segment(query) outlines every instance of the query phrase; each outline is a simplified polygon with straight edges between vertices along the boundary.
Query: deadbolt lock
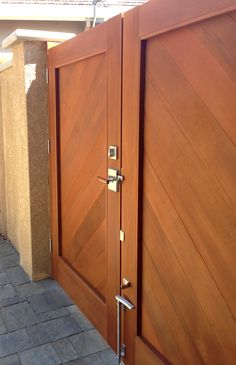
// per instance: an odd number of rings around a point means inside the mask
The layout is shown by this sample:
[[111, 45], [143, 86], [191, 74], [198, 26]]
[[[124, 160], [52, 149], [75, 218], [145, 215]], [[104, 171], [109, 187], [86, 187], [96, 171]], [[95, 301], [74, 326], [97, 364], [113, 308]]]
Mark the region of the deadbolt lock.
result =
[[118, 148], [119, 147], [115, 146], [111, 145], [113, 146], [109, 146], [108, 151], [108, 157], [113, 160], [117, 160], [118, 158]]
[[125, 289], [130, 287], [131, 285], [130, 281], [129, 281], [125, 278], [122, 279], [121, 289]]

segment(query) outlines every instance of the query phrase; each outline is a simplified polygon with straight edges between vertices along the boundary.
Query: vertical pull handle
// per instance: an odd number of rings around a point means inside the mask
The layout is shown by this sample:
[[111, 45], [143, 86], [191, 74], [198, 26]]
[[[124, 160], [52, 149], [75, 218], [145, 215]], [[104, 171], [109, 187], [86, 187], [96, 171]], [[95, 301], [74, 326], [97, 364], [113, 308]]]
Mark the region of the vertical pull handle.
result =
[[123, 365], [122, 359], [125, 355], [125, 345], [121, 345], [121, 310], [123, 310], [123, 311], [127, 309], [130, 310], [134, 309], [134, 305], [123, 297], [119, 295], [118, 295], [114, 298], [116, 298], [117, 306], [117, 360], [118, 360], [117, 364], [119, 365]]

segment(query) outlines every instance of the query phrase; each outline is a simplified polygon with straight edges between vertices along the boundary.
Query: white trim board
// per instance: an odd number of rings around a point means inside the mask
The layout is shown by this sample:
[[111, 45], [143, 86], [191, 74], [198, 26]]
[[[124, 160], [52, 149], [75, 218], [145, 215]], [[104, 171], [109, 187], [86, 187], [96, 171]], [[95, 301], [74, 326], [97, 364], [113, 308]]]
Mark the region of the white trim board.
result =
[[72, 38], [77, 34], [73, 33], [53, 32], [49, 31], [31, 30], [21, 29], [17, 29], [13, 32], [2, 41], [2, 48], [5, 49], [12, 47], [16, 44], [21, 41], [38, 41], [57, 42], [62, 42], [71, 38]]

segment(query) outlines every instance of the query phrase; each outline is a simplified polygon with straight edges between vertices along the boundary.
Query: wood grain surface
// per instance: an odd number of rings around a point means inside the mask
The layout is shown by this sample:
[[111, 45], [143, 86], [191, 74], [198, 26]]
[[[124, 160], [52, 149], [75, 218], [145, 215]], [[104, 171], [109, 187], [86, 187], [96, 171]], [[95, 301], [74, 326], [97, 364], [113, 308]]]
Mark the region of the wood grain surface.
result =
[[[116, 342], [116, 312], [115, 295], [119, 294], [120, 278], [120, 247], [119, 240], [120, 218], [120, 194], [108, 191], [107, 186], [99, 182], [97, 176], [107, 177], [108, 167], [120, 169], [121, 109], [121, 42], [122, 18], [118, 16], [111, 20], [49, 51], [50, 89], [50, 127], [51, 149], [51, 224], [53, 244], [53, 275], [70, 295], [110, 344], [115, 348]], [[108, 145], [117, 145], [119, 150], [119, 159], [115, 161], [108, 160]]]
[[127, 277], [133, 285], [122, 293], [136, 305], [135, 312], [126, 314], [126, 325], [124, 339], [129, 344], [126, 361], [126, 365], [160, 364], [236, 364], [236, 326], [235, 322], [236, 284], [236, 143], [235, 139], [236, 127], [236, 69], [235, 36], [236, 32], [235, 11], [236, 1], [201, 2], [182, 5], [176, 13], [177, 4], [170, 10], [170, 1], [165, 3], [152, 1], [126, 14], [124, 18], [123, 136], [123, 169], [126, 179], [123, 187], [122, 206], [122, 226], [126, 233], [126, 246], [122, 248], [122, 276]]

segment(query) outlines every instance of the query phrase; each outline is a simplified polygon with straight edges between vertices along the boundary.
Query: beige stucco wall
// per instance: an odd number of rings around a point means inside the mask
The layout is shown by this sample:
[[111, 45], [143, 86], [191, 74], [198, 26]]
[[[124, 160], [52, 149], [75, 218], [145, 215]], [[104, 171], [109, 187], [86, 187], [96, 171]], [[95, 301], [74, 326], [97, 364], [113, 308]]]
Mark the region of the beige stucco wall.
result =
[[[4, 153], [3, 132], [3, 125], [1, 109], [1, 86], [0, 88], [0, 233], [5, 234], [6, 234], [7, 230], [6, 223], [6, 208], [5, 189], [5, 172]], [[1, 82], [1, 73], [0, 75], [0, 84]]]
[[49, 238], [48, 183], [48, 164], [47, 147], [48, 131], [47, 96], [47, 87], [45, 75], [46, 59], [46, 42], [28, 42], [24, 41], [17, 44], [13, 49], [13, 67], [1, 72], [0, 76], [1, 86], [1, 117], [3, 128], [5, 179], [5, 186], [7, 235], [19, 251], [21, 264], [25, 270], [34, 281], [47, 277], [50, 271]]
[[15, 126], [14, 108], [13, 103], [17, 101], [14, 97], [13, 90], [17, 87], [14, 83], [14, 72], [13, 68], [9, 68], [1, 73], [1, 96], [2, 116], [3, 130], [4, 148], [5, 182], [6, 213], [7, 231], [12, 242], [18, 247], [18, 242], [17, 238], [19, 235], [19, 227], [17, 223], [18, 207], [19, 201], [18, 196], [19, 184], [15, 185], [15, 182], [19, 173], [19, 165], [17, 157], [19, 143], [17, 140], [17, 129]]

